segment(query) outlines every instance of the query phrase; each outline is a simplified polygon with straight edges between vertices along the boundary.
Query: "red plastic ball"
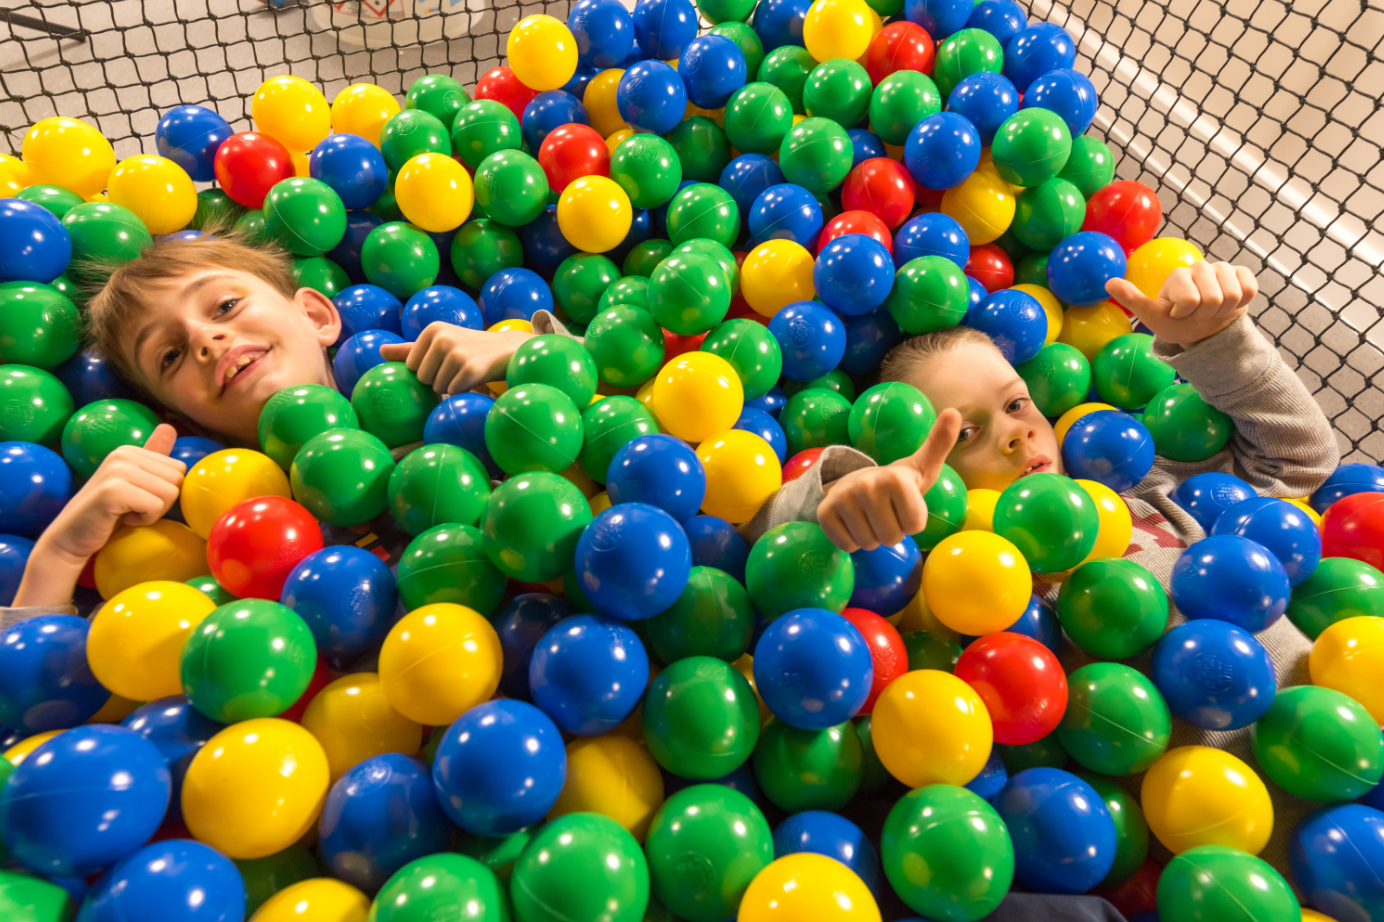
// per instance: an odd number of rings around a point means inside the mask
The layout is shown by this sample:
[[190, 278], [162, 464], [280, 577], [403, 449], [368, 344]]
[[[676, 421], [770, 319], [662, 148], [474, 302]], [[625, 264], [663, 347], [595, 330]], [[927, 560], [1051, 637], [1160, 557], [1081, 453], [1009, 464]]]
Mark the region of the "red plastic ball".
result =
[[915, 206], [925, 211], [939, 211], [946, 190], [934, 190], [920, 185], [914, 180]]
[[994, 741], [1006, 745], [1025, 745], [1043, 738], [1055, 729], [1063, 717], [1068, 699], [1067, 678], [1058, 660], [1044, 645], [1027, 636], [1009, 632], [1000, 632], [979, 637], [968, 646], [956, 664], [954, 674], [972, 687], [988, 708], [994, 730]]
[[818, 255], [830, 240], [849, 234], [860, 234], [871, 238], [882, 244], [892, 255], [893, 239], [890, 229], [880, 217], [870, 211], [862, 210], [852, 210], [841, 213], [826, 223], [819, 235]]
[[846, 211], [864, 211], [875, 215], [889, 228], [896, 228], [908, 217], [914, 206], [913, 180], [904, 165], [886, 157], [867, 159], [850, 171], [842, 186], [842, 208]]
[[820, 447], [804, 449], [789, 459], [784, 465], [782, 471], [782, 479], [785, 484], [794, 480], [806, 473], [817, 461], [825, 449]]
[[878, 697], [891, 682], [908, 671], [908, 652], [897, 629], [885, 619], [876, 613], [861, 608], [846, 608], [841, 613], [844, 618], [858, 629], [864, 637], [872, 656], [874, 671], [870, 694], [858, 714], [865, 715], [872, 713], [873, 705]]
[[228, 197], [240, 205], [254, 209], [262, 208], [267, 194], [276, 183], [294, 176], [295, 170], [290, 153], [280, 142], [266, 135], [255, 132], [241, 132], [231, 136], [221, 143], [214, 156], [213, 166], [217, 182]]
[[1322, 557], [1351, 557], [1377, 568], [1384, 568], [1384, 493], [1363, 492], [1346, 496], [1332, 504], [1322, 517]]
[[290, 572], [303, 558], [325, 546], [319, 524], [305, 508], [290, 499], [276, 496], [263, 496], [240, 503], [228, 510], [213, 526], [207, 541], [207, 559], [213, 575], [225, 590], [238, 597], [279, 600], [284, 583]]
[[324, 659], [319, 657], [316, 662], [314, 669], [307, 687], [297, 701], [285, 711], [276, 716], [280, 719], [287, 720], [295, 723], [299, 723], [308, 706], [316, 695], [333, 680], [333, 676]]
[[665, 359], [665, 364], [675, 358], [689, 352], [699, 351], [703, 341], [708, 336], [706, 332], [693, 335], [678, 335], [664, 329]]
[[1156, 894], [1158, 881], [1164, 868], [1150, 857], [1128, 878], [1114, 887], [1097, 889], [1094, 893], [1102, 897], [1113, 905], [1125, 918], [1132, 918], [1141, 913], [1156, 909]]
[[1100, 189], [1088, 200], [1082, 229], [1106, 234], [1112, 237], [1128, 252], [1153, 239], [1163, 219], [1161, 204], [1153, 189], [1139, 181], [1115, 181]]
[[1009, 256], [1001, 247], [993, 243], [979, 246], [972, 246], [964, 272], [977, 281], [990, 293], [1013, 286], [1015, 275], [1014, 268]]
[[610, 164], [609, 149], [600, 134], [588, 126], [577, 123], [561, 125], [547, 134], [541, 145], [537, 158], [546, 175], [550, 190], [561, 193], [571, 181], [590, 175], [609, 176]]
[[538, 91], [525, 86], [514, 74], [510, 67], [503, 65], [489, 70], [478, 79], [474, 95], [474, 99], [488, 99], [496, 101], [506, 106], [522, 121], [523, 112], [528, 103], [537, 95]]
[[927, 31], [921, 26], [911, 22], [896, 22], [886, 27], [874, 36], [865, 54], [865, 66], [872, 83], [877, 86], [887, 75], [900, 70], [914, 70], [930, 75], [935, 61], [935, 43]]

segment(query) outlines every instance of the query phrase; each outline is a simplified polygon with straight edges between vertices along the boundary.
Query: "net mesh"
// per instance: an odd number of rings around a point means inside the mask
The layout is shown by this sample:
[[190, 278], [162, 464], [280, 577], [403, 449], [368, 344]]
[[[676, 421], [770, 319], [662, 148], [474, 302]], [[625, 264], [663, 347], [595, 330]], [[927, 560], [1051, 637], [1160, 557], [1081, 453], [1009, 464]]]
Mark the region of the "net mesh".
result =
[[[1117, 178], [1141, 180], [1158, 191], [1168, 220], [1160, 235], [1186, 237], [1214, 258], [1248, 265], [1259, 277], [1263, 293], [1250, 310], [1332, 419], [1345, 461], [1384, 459], [1384, 326], [1381, 322], [1384, 188], [1381, 43], [1384, 39], [1384, 0], [1030, 0], [1029, 17], [1063, 24], [1079, 43], [1077, 68], [1090, 75], [1102, 99], [1093, 129], [1117, 154]], [[399, 95], [423, 73], [448, 73], [467, 86], [502, 59], [504, 35], [524, 16], [541, 12], [565, 18], [568, 3], [522, 5], [501, 0], [307, 0], [278, 9], [253, 0], [7, 0], [0, 16], [9, 23], [0, 56], [0, 124], [5, 149], [18, 154], [24, 129], [38, 119], [57, 114], [89, 120], [113, 141], [118, 158], [149, 151], [160, 112], [181, 102], [213, 106], [239, 130], [249, 129], [249, 98], [264, 78], [291, 73], [313, 81], [330, 97], [352, 82], [373, 82]]]

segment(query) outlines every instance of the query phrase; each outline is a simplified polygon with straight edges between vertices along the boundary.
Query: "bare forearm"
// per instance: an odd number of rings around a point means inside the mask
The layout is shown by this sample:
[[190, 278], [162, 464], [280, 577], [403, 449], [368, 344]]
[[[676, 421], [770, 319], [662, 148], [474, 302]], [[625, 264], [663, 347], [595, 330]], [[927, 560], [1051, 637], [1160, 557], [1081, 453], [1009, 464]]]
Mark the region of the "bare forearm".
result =
[[61, 605], [71, 601], [79, 577], [87, 561], [57, 547], [45, 535], [38, 540], [31, 554], [13, 604], [15, 608], [23, 607]]

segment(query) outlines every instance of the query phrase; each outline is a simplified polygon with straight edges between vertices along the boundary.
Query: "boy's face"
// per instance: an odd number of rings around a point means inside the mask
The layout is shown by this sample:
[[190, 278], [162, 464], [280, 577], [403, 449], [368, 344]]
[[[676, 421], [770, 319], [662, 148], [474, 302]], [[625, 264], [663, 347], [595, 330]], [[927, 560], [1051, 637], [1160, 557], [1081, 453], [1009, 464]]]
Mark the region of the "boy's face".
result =
[[932, 357], [926, 365], [925, 380], [908, 382], [919, 388], [938, 410], [955, 407], [963, 417], [959, 439], [947, 459], [969, 489], [982, 488], [1001, 490], [1023, 475], [1040, 472], [1062, 473], [1060, 452], [1053, 429], [1034, 404], [1025, 382], [996, 348], [980, 344], [968, 344]]
[[299, 289], [291, 300], [266, 282], [250, 274], [218, 267], [196, 272], [149, 290], [146, 312], [129, 323], [122, 342], [138, 383], [165, 406], [211, 431], [250, 445], [258, 444], [258, 418], [268, 398], [284, 388], [310, 383], [335, 387], [325, 351], [339, 336], [341, 320], [331, 300], [311, 289]]

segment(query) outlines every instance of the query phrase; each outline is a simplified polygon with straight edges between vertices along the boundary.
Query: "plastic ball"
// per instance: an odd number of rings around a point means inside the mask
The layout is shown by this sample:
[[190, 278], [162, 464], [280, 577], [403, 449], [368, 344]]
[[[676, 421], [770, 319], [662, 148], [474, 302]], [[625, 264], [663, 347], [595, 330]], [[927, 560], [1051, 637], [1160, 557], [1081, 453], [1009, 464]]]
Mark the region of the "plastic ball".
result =
[[501, 647], [494, 629], [477, 611], [454, 603], [430, 603], [414, 609], [392, 626], [381, 649], [379, 668], [381, 686], [391, 706], [410, 720], [429, 726], [446, 725], [491, 696], [498, 685], [501, 668]]
[[783, 46], [802, 46], [804, 20], [811, 3], [804, 0], [768, 0], [768, 2], [756, 6], [752, 21], [753, 28], [762, 40], [765, 50], [770, 52]]
[[246, 903], [245, 889], [240, 872], [229, 859], [206, 845], [185, 839], [173, 839], [148, 845], [123, 858], [113, 866], [93, 885], [84, 902], [83, 914], [93, 922], [116, 922], [140, 913], [151, 913], [168, 920], [207, 919], [216, 922], [230, 922], [243, 917]]
[[212, 527], [207, 540], [207, 560], [213, 574], [226, 589], [241, 598], [278, 599], [289, 572], [307, 555], [323, 547], [323, 539], [316, 521], [301, 505], [279, 496], [263, 496], [232, 506]]
[[81, 121], [60, 117], [48, 117], [35, 122], [24, 135], [22, 141], [22, 162], [29, 166], [38, 181], [69, 189], [85, 198], [102, 192], [116, 163], [112, 146], [97, 129]]
[[321, 385], [305, 385], [279, 391], [267, 402], [261, 412], [259, 424], [260, 441], [265, 453], [287, 472], [304, 444], [315, 436], [330, 429], [339, 428], [349, 429], [357, 427], [357, 417], [348, 400], [333, 390]]
[[834, 612], [845, 608], [854, 588], [853, 568], [848, 555], [834, 546], [815, 523], [791, 522], [771, 528], [752, 547], [746, 570], [746, 586], [757, 609], [771, 620], [793, 610], [803, 608], [825, 608]]
[[1016, 203], [1013, 187], [996, 173], [985, 170], [977, 170], [943, 194], [942, 212], [960, 224], [972, 245], [982, 245], [995, 241], [1008, 229], [1014, 218]]
[[[821, 206], [810, 192], [798, 185], [782, 182], [766, 188], [758, 195], [747, 212], [747, 225], [756, 251], [767, 242], [777, 240], [791, 241], [806, 248], [812, 245], [822, 227], [822, 215]], [[778, 248], [764, 253], [795, 253], [794, 249]]]
[[799, 852], [775, 860], [757, 875], [746, 890], [737, 917], [742, 922], [778, 922], [782, 920], [811, 918], [825, 922], [840, 920], [858, 920], [872, 922], [881, 918], [879, 909], [868, 887], [855, 873], [834, 859], [810, 852]]
[[552, 819], [574, 813], [598, 813], [616, 821], [642, 843], [645, 839], [655, 812], [663, 801], [664, 782], [656, 763], [640, 743], [619, 734], [608, 734], [600, 737], [575, 739], [567, 747], [568, 770], [562, 792], [549, 814]]
[[72, 494], [72, 473], [57, 453], [41, 446], [26, 442], [5, 442], [0, 444], [0, 511], [0, 533], [37, 537], [59, 513]]
[[729, 362], [713, 353], [693, 352], [681, 356], [665, 365], [654, 379], [653, 394], [654, 410], [662, 427], [671, 434], [692, 443], [699, 443], [715, 433], [732, 428], [744, 405], [743, 388]]
[[1309, 577], [1321, 560], [1321, 534], [1307, 513], [1285, 501], [1258, 497], [1237, 504], [1217, 518], [1210, 535], [1239, 535], [1254, 541], [1269, 550], [1282, 564], [1291, 586], [1297, 586]]
[[1096, 656], [1107, 659], [1124, 660], [1147, 650], [1163, 635], [1169, 616], [1168, 600], [1159, 583], [1145, 567], [1122, 558], [1085, 560], [1063, 585], [1058, 602], [1058, 613], [1064, 628], [1078, 646]]
[[756, 688], [776, 717], [789, 725], [811, 730], [825, 730], [857, 714], [870, 694], [873, 678], [873, 658], [862, 634], [841, 616], [821, 609], [797, 609], [775, 620], [761, 637], [755, 649]]
[[32, 553], [34, 542], [24, 537], [0, 534], [0, 604], [12, 605], [21, 583], [28, 560]]
[[16, 198], [0, 200], [0, 243], [4, 248], [4, 255], [0, 257], [0, 282], [25, 281], [51, 283], [66, 270], [72, 255], [72, 240], [58, 217], [43, 206]]
[[395, 578], [375, 555], [350, 545], [323, 549], [309, 555], [296, 565], [286, 580], [280, 602], [300, 616], [311, 630], [318, 650], [330, 656], [349, 657], [362, 652], [383, 639], [397, 604]]
[[580, 62], [602, 68], [616, 67], [629, 55], [634, 39], [633, 20], [624, 7], [611, 0], [587, 0], [573, 5], [568, 17], [568, 26], [575, 40]]
[[1070, 479], [1059, 474], [1037, 473], [1020, 478], [1002, 492], [994, 513], [993, 526], [995, 533], [1014, 543], [1036, 573], [1055, 573], [1065, 571], [1082, 562], [1094, 547], [1099, 521], [1094, 504], [1089, 495]]
[[1030, 568], [1019, 549], [1003, 537], [984, 531], [963, 531], [942, 540], [928, 557], [923, 569], [923, 592], [937, 618], [951, 629], [967, 634], [979, 635], [1006, 630], [1022, 614], [1031, 594]]
[[1128, 414], [1112, 409], [1093, 412], [1081, 418], [1070, 427], [1062, 440], [1063, 468], [1074, 478], [1096, 481], [1118, 493], [1127, 491], [1143, 480], [1153, 466], [1154, 448], [1151, 435], [1143, 424]]
[[888, 296], [893, 283], [894, 264], [889, 251], [877, 241], [863, 235], [849, 234], [834, 239], [823, 248], [817, 257], [813, 277], [817, 294], [828, 307], [840, 314], [848, 316], [863, 314], [880, 307]]
[[301, 716], [301, 725], [316, 737], [327, 756], [330, 776], [333, 783], [361, 762], [386, 753], [414, 753], [422, 743], [421, 727], [392, 708], [382, 690], [378, 674], [363, 672], [342, 677], [329, 683], [314, 695]]
[[359, 890], [347, 883], [328, 877], [315, 876], [289, 885], [277, 891], [262, 903], [254, 917], [260, 922], [294, 922], [303, 916], [333, 922], [357, 922], [364, 919], [370, 907], [370, 899]]
[[215, 608], [213, 601], [192, 587], [176, 582], [161, 581], [143, 583], [112, 596], [93, 618], [87, 641], [87, 654], [93, 673], [103, 686], [128, 699], [146, 701], [177, 694], [182, 690], [178, 661], [182, 646], [205, 616]]
[[[842, 126], [858, 124], [867, 113], [872, 95], [867, 73], [858, 62], [847, 59], [830, 59], [811, 69], [803, 88], [803, 104], [808, 116], [825, 118]], [[852, 160], [854, 152], [852, 143]]]
[[1375, 870], [1384, 854], [1384, 813], [1362, 805], [1350, 804], [1320, 809], [1303, 818], [1293, 831], [1289, 847], [1289, 860], [1294, 880], [1312, 905], [1338, 919], [1370, 919], [1384, 909], [1384, 889]]
[[1010, 80], [1001, 74], [986, 70], [982, 70], [962, 77], [952, 88], [946, 99], [947, 112], [963, 117], [973, 125], [981, 145], [991, 145], [1001, 126], [1018, 111], [1019, 94]]
[[791, 380], [810, 381], [818, 378], [833, 370], [839, 363], [845, 351], [846, 337], [840, 318], [833, 312], [811, 301], [799, 301], [787, 305], [777, 312], [769, 322], [769, 331], [777, 341], [783, 356], [783, 375]]
[[684, 534], [674, 518], [661, 509], [643, 503], [621, 502], [594, 519], [577, 544], [574, 565], [584, 593], [601, 611], [625, 620], [640, 620], [651, 617], [672, 605], [685, 586], [691, 566], [690, 550]]
[[576, 813], [553, 820], [536, 833], [515, 862], [511, 887], [517, 918], [543, 918], [553, 912], [549, 907], [560, 905], [581, 917], [601, 915], [613, 922], [633, 922], [641, 917], [649, 900], [649, 871], [644, 855], [635, 839], [614, 820], [593, 813]]
[[985, 703], [992, 722], [995, 741], [1007, 745], [1026, 745], [1044, 737], [1056, 728], [1067, 706], [1068, 690], [1067, 679], [1055, 656], [1038, 641], [1016, 634], [1001, 632], [978, 639], [967, 648], [956, 665], [954, 674], [972, 687]]
[[1154, 651], [1151, 674], [1175, 715], [1198, 727], [1216, 730], [1238, 729], [1259, 719], [1271, 705], [1276, 687], [1276, 679], [1272, 660], [1262, 644], [1246, 631], [1226, 621], [1204, 619], [1181, 624], [1167, 633]]
[[1083, 230], [1100, 232], [1112, 237], [1126, 251], [1136, 250], [1151, 240], [1162, 221], [1162, 209], [1155, 192], [1145, 184], [1135, 181], [1117, 181], [1104, 187], [1087, 201]]
[[1310, 501], [1313, 509], [1319, 513], [1325, 513], [1330, 506], [1338, 500], [1353, 494], [1363, 492], [1384, 492], [1384, 469], [1377, 465], [1360, 463], [1339, 465], [1311, 496]]
[[1384, 617], [1384, 575], [1370, 565], [1348, 558], [1337, 557], [1323, 559], [1313, 574], [1294, 588], [1286, 614], [1291, 621], [1308, 637], [1315, 640], [1326, 628], [1339, 621], [1360, 616]]
[[1384, 744], [1368, 711], [1348, 696], [1332, 689], [1313, 686], [1297, 686], [1279, 691], [1270, 707], [1251, 728], [1251, 740], [1257, 762], [1268, 777], [1285, 790], [1304, 799], [1323, 802], [1340, 802], [1357, 799], [1369, 791], [1384, 771]]
[[767, 798], [782, 810], [793, 812], [808, 810], [835, 810], [843, 808], [859, 789], [862, 782], [863, 750], [858, 733], [850, 722], [819, 730], [799, 729], [776, 719], [765, 726], [757, 743], [753, 760], [754, 776]]
[[1264, 784], [1249, 766], [1229, 753], [1203, 746], [1185, 746], [1170, 750], [1149, 769], [1142, 784], [1141, 800], [1150, 829], [1159, 840], [1176, 855], [1200, 845], [1222, 845], [1257, 854], [1267, 842], [1273, 825], [1273, 808]]
[[1204, 530], [1209, 532], [1220, 514], [1239, 503], [1256, 497], [1254, 490], [1241, 479], [1232, 475], [1215, 472], [1209, 472], [1189, 477], [1179, 485], [1172, 495], [1173, 500], [1191, 515]]
[[613, 504], [635, 502], [661, 508], [680, 523], [693, 517], [701, 506], [706, 490], [706, 474], [695, 453], [684, 443], [663, 434], [647, 434], [632, 439], [614, 453], [607, 472], [602, 474]]
[[1122, 776], [1146, 770], [1167, 751], [1171, 732], [1171, 716], [1168, 706], [1158, 688], [1144, 675], [1125, 665], [1113, 663], [1094, 663], [1076, 670], [1068, 677], [1069, 695], [1067, 710], [1057, 728], [1057, 739], [1081, 766], [1103, 775]]
[[[1153, 352], [1153, 338], [1147, 334], [1131, 333], [1116, 338], [1106, 343], [1091, 361], [1092, 377], [1098, 392], [1103, 400], [1123, 409], [1134, 410], [1147, 405], [1172, 385], [1175, 373], [1171, 366], [1156, 357]], [[1156, 425], [1160, 424], [1163, 407], [1155, 406], [1153, 417]], [[1222, 427], [1226, 429], [1228, 437], [1229, 420], [1222, 417]], [[1192, 420], [1186, 421], [1192, 429]], [[1159, 425], [1160, 431], [1166, 427]]]
[[1118, 242], [1107, 234], [1083, 230], [1064, 239], [1054, 248], [1047, 265], [1048, 288], [1064, 303], [1079, 307], [1090, 307], [1104, 302], [1109, 297], [1104, 286], [1109, 279], [1127, 275], [1127, 265], [1125, 255]]
[[0, 362], [54, 368], [69, 359], [77, 350], [79, 331], [76, 310], [70, 299], [50, 286], [36, 282], [11, 281], [0, 283], [0, 343]]
[[509, 33], [506, 46], [506, 55], [514, 74], [524, 85], [540, 92], [559, 89], [570, 80], [578, 64], [578, 48], [576, 40], [565, 24], [549, 15], [532, 15], [521, 20]]
[[279, 715], [297, 701], [308, 687], [316, 661], [316, 650], [312, 635], [303, 620], [283, 605], [263, 599], [241, 599], [218, 608], [202, 619], [180, 651], [180, 674], [183, 693], [201, 713], [224, 724]]
[[473, 198], [472, 182], [462, 165], [448, 155], [425, 152], [416, 155], [405, 163], [396, 174], [394, 188], [398, 207], [410, 222], [426, 231], [443, 232], [455, 229], [464, 222], [472, 210]]
[[84, 722], [99, 711], [111, 694], [98, 682], [88, 664], [87, 645], [90, 627], [87, 621], [72, 615], [42, 615], [21, 621], [7, 629], [0, 639], [0, 720], [6, 726], [29, 734], [68, 728]]
[[1323, 540], [1323, 556], [1354, 558], [1377, 568], [1384, 566], [1384, 553], [1380, 539], [1384, 531], [1384, 498], [1373, 492], [1362, 492], [1348, 495], [1335, 501], [1324, 514], [1321, 525]]
[[1218, 534], [1195, 543], [1182, 553], [1173, 569], [1171, 579], [1171, 597], [1188, 619], [1222, 619], [1254, 633], [1264, 630], [1278, 620], [1286, 609], [1290, 593], [1289, 579], [1282, 564], [1266, 547], [1238, 534]]
[[[1143, 420], [1153, 436], [1158, 454], [1174, 460], [1189, 461], [1205, 461], [1226, 447], [1233, 432], [1233, 424], [1228, 415], [1208, 404], [1192, 386], [1187, 384], [1171, 384], [1147, 400]], [[1109, 344], [1096, 355], [1100, 359], [1117, 341]]]
[[1355, 617], [1339, 621], [1324, 630], [1315, 640], [1309, 662], [1309, 668], [1313, 684], [1330, 688], [1350, 696], [1367, 709], [1377, 722], [1384, 713], [1384, 699], [1372, 674], [1378, 667], [1384, 645], [1384, 622], [1372, 617]]
[[1013, 81], [1020, 92], [1026, 92], [1033, 81], [1043, 74], [1056, 69], [1071, 68], [1075, 60], [1076, 46], [1070, 35], [1060, 26], [1045, 22], [1039, 22], [1024, 29], [1011, 39], [1006, 51], [1004, 73]]
[[915, 335], [956, 325], [966, 316], [969, 305], [966, 281], [960, 267], [944, 256], [928, 254], [914, 258], [903, 264], [898, 271], [892, 291], [886, 303], [891, 315], [902, 330]]
[[936, 420], [936, 412], [925, 396], [913, 386], [900, 382], [889, 382], [876, 385], [863, 392], [852, 406], [848, 423], [849, 440], [855, 447], [883, 465], [911, 456], [920, 448]]
[[782, 484], [782, 472], [775, 449], [762, 436], [736, 428], [711, 435], [698, 446], [697, 454], [706, 478], [706, 492], [701, 507], [707, 513], [732, 522], [748, 522]]
[[1182, 853], [1169, 862], [1158, 881], [1157, 894], [1158, 914], [1161, 918], [1199, 920], [1209, 919], [1248, 920], [1259, 918], [1308, 919], [1307, 910], [1300, 909], [1295, 894], [1280, 874], [1267, 863], [1238, 849], [1214, 845], [1206, 845]]
[[930, 74], [935, 56], [935, 46], [932, 38], [925, 29], [915, 23], [905, 21], [890, 23], [873, 35], [865, 54], [864, 64], [874, 85], [878, 85], [889, 75], [898, 71], [914, 71], [924, 74]]
[[580, 534], [591, 519], [590, 505], [580, 491], [565, 478], [546, 472], [533, 472], [513, 476], [492, 492], [483, 523], [486, 551], [493, 563], [506, 575], [529, 582], [537, 582], [560, 577], [570, 566]]
[[1205, 259], [1197, 247], [1183, 239], [1164, 237], [1153, 239], [1139, 246], [1129, 257], [1125, 278], [1137, 287], [1146, 297], [1156, 300], [1168, 275], [1177, 268], [1188, 267]]
[[547, 284], [532, 270], [521, 268], [506, 268], [492, 274], [481, 289], [479, 302], [487, 329], [506, 319], [517, 319], [530, 320], [538, 310], [553, 310], [552, 294]]
[[636, 130], [662, 135], [672, 130], [680, 121], [687, 103], [686, 87], [676, 70], [659, 60], [637, 62], [620, 77], [617, 93], [617, 103], [620, 117]]
[[736, 668], [721, 660], [704, 656], [693, 656], [677, 660], [655, 678], [647, 691], [642, 711], [643, 733], [651, 754], [666, 770], [676, 769], [679, 776], [696, 780], [718, 779], [736, 769], [750, 757], [759, 735], [760, 714], [754, 689]]
[[814, 194], [825, 194], [838, 186], [850, 171], [853, 159], [853, 148], [845, 129], [832, 120], [819, 117], [810, 117], [796, 124], [785, 137], [780, 148], [780, 164], [787, 182], [801, 186]]
[[421, 922], [434, 913], [454, 911], [457, 906], [471, 905], [477, 907], [476, 922], [495, 922], [506, 917], [496, 907], [505, 905], [507, 890], [488, 866], [471, 857], [443, 851], [412, 860], [396, 872], [380, 891], [371, 910], [379, 922]]
[[92, 574], [98, 591], [106, 599], [137, 584], [151, 580], [171, 580], [180, 583], [207, 570], [206, 544], [186, 527], [171, 519], [164, 518], [146, 526], [120, 526], [95, 557]]
[[267, 195], [278, 182], [291, 178], [295, 173], [289, 152], [281, 142], [265, 134], [253, 132], [240, 132], [226, 139], [217, 149], [214, 160], [214, 169], [218, 184], [233, 201], [247, 208], [262, 208]]
[[1081, 778], [1059, 769], [1033, 768], [1011, 777], [993, 801], [1014, 840], [1015, 876], [1028, 889], [1042, 893], [1084, 893], [1103, 880], [1112, 867], [1116, 849], [1116, 829], [1102, 798]]
[[876, 754], [890, 774], [912, 788], [935, 783], [965, 785], [981, 771], [990, 755], [993, 740], [991, 720], [982, 699], [964, 681], [946, 672], [926, 669], [907, 673], [890, 684], [876, 700], [871, 717], [872, 738]]
[[477, 527], [445, 523], [425, 531], [411, 542], [399, 561], [397, 582], [400, 599], [405, 609], [411, 611], [434, 603], [455, 603], [471, 608], [489, 617], [505, 592], [506, 578], [487, 557], [483, 535]]

